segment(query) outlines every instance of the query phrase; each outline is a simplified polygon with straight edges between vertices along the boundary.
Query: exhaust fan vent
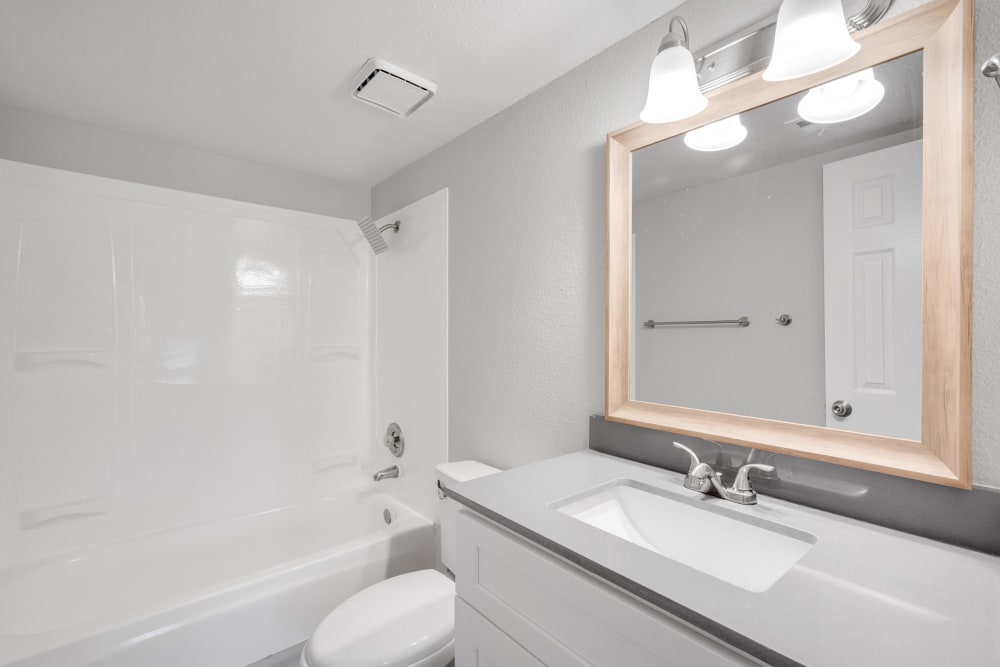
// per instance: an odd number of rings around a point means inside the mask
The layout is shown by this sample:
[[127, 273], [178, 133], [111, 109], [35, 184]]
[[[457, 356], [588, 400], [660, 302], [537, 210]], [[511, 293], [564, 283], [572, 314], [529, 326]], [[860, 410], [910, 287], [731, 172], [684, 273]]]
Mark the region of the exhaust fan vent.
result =
[[408, 116], [425, 103], [435, 94], [437, 86], [434, 82], [418, 76], [389, 63], [375, 59], [369, 59], [351, 82], [351, 93], [354, 98], [400, 117]]
[[785, 125], [790, 126], [805, 134], [812, 135], [821, 134], [824, 128], [823, 125], [814, 123], [798, 117], [786, 122]]

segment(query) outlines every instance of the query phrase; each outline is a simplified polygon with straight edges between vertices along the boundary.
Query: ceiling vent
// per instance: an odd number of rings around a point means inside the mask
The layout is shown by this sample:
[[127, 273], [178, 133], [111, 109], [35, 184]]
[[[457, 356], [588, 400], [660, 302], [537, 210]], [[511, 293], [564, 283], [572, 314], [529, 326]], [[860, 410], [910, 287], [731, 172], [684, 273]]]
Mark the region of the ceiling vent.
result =
[[821, 124], [817, 124], [806, 120], [800, 117], [796, 117], [786, 122], [785, 125], [790, 126], [800, 131], [805, 134], [810, 135], [822, 134], [825, 126]]
[[351, 82], [351, 93], [354, 98], [397, 116], [404, 117], [408, 116], [430, 99], [436, 92], [437, 84], [427, 79], [420, 77], [389, 63], [376, 59], [369, 59]]

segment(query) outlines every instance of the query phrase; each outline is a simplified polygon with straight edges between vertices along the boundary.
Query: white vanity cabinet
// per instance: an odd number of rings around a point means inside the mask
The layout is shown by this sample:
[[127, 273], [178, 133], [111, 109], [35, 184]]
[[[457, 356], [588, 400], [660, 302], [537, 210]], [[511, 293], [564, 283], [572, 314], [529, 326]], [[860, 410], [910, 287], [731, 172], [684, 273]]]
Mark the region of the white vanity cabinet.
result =
[[679, 666], [696, 665], [710, 667], [758, 664], [664, 613], [651, 608], [464, 508], [457, 519], [456, 667], [546, 665], [553, 667], [606, 666], [610, 667]]

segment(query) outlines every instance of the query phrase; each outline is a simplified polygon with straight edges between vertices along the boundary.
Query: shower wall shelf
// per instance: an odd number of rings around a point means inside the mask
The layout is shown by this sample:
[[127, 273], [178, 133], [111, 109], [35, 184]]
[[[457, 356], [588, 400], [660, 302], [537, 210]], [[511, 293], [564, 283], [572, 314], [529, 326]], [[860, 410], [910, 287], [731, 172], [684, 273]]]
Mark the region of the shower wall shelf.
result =
[[316, 360], [332, 357], [346, 357], [356, 359], [361, 358], [361, 347], [357, 345], [322, 345], [318, 346], [310, 346], [309, 353], [311, 359]]
[[113, 360], [114, 352], [107, 350], [34, 350], [32, 351], [22, 351], [14, 353], [14, 368], [20, 372], [28, 372], [42, 366], [58, 364], [65, 364], [91, 366], [112, 369], [115, 365]]
[[313, 470], [314, 473], [321, 473], [336, 468], [355, 466], [358, 462], [358, 454], [352, 450], [340, 450], [317, 456], [314, 461]]
[[37, 507], [31, 507], [20, 510], [18, 515], [20, 528], [24, 531], [58, 519], [75, 518], [85, 518], [110, 513], [110, 500], [103, 496], [95, 496], [72, 501]]

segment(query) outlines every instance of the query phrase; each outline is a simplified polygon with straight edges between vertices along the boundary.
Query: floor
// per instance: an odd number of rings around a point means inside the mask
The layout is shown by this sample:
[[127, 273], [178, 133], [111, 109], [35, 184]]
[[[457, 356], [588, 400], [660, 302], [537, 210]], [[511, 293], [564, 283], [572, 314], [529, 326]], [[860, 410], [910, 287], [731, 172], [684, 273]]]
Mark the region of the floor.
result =
[[249, 665], [247, 667], [299, 667], [299, 657], [305, 642], [292, 646], [281, 651]]

